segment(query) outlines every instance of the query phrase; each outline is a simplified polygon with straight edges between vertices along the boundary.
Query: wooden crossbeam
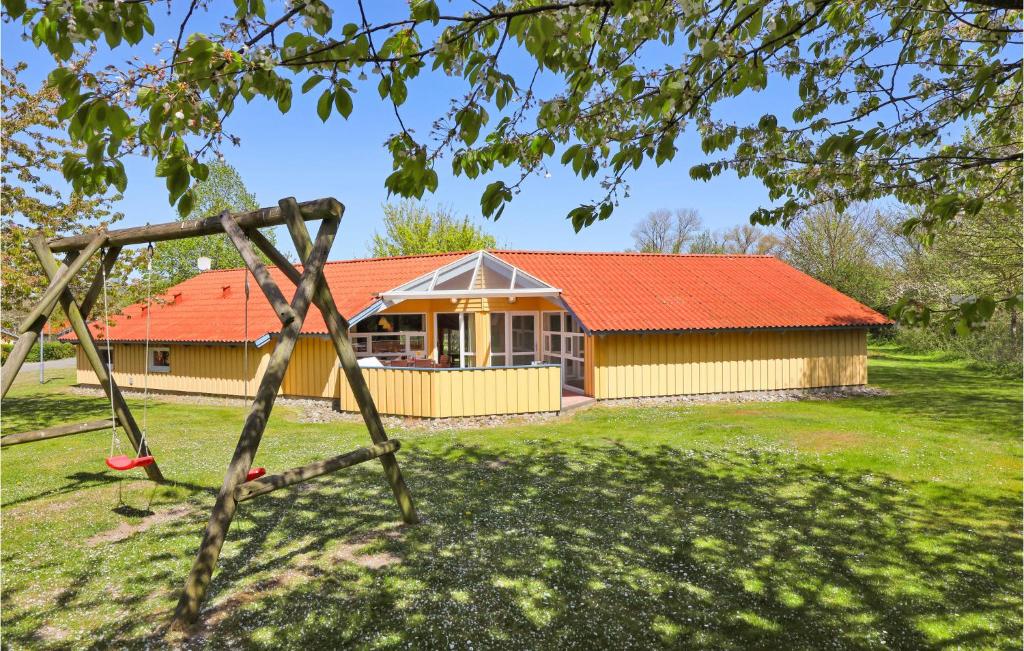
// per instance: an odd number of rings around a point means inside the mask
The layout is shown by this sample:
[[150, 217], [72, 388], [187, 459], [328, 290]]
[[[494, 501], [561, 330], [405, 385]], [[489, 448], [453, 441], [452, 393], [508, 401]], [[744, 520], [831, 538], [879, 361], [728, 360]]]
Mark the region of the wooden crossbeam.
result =
[[61, 425], [37, 430], [7, 435], [0, 438], [0, 447], [5, 447], [38, 441], [107, 429], [110, 429], [118, 424], [116, 420], [107, 419], [81, 423]]
[[[107, 231], [107, 245], [118, 246], [182, 239], [221, 233], [223, 229], [219, 214], [202, 219], [143, 226]], [[278, 207], [270, 207], [244, 213], [230, 214], [243, 229], [271, 227], [283, 224], [285, 220]], [[298, 204], [303, 220], [328, 219], [341, 213], [341, 205], [336, 199], [328, 198]], [[48, 241], [51, 250], [58, 253], [79, 250], [88, 245], [93, 236], [89, 234], [67, 237], [55, 238]]]
[[234, 491], [236, 502], [242, 502], [267, 493], [371, 460], [386, 454], [392, 454], [400, 448], [400, 442], [395, 439], [390, 439], [381, 444], [365, 447], [337, 456], [292, 469], [276, 475], [268, 475], [239, 485]]

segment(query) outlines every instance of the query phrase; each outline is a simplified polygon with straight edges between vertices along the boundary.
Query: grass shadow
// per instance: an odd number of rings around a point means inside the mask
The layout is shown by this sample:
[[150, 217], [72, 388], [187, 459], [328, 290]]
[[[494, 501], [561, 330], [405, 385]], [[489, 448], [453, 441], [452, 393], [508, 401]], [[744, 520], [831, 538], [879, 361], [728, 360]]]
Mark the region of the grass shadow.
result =
[[[1002, 646], [1020, 638], [1021, 503], [949, 488], [935, 499], [922, 497], [913, 485], [882, 476], [823, 470], [788, 453], [759, 451], [697, 452], [662, 446], [648, 448], [594, 443], [497, 455], [490, 449], [456, 445], [436, 452], [404, 450], [401, 457], [425, 523], [392, 531], [398, 513], [376, 467], [369, 466], [243, 505], [211, 588], [206, 628], [187, 644], [216, 647], [313, 648], [347, 646], [434, 648], [639, 648], [672, 647], [758, 648]], [[168, 611], [192, 558], [158, 559], [156, 555], [185, 536], [197, 544], [201, 514], [147, 533], [151, 557], [138, 557], [137, 574], [149, 592], [166, 593]], [[143, 629], [96, 624], [95, 637], [117, 646], [140, 647], [164, 642]], [[375, 569], [362, 566], [352, 543], [396, 560]], [[8, 625], [25, 616], [44, 622], [53, 613], [19, 607], [4, 617]], [[127, 614], [142, 606], [138, 593], [115, 602]], [[38, 644], [38, 639], [8, 632], [8, 644]], [[78, 596], [63, 608], [89, 608]]]

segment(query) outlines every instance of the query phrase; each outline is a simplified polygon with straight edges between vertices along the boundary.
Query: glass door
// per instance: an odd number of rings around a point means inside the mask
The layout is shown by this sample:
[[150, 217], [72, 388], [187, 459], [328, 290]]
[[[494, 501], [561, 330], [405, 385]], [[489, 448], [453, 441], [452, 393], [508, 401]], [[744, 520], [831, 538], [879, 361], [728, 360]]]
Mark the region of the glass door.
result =
[[436, 334], [439, 365], [443, 367], [460, 367], [462, 360], [462, 353], [460, 323], [460, 313], [437, 313], [436, 318]]
[[537, 358], [537, 341], [536, 314], [530, 313], [513, 313], [509, 315], [510, 323], [511, 362], [512, 366], [522, 366], [531, 365]]
[[436, 318], [436, 330], [438, 357], [438, 362], [441, 366], [465, 368], [475, 366], [475, 325], [473, 313], [437, 313]]

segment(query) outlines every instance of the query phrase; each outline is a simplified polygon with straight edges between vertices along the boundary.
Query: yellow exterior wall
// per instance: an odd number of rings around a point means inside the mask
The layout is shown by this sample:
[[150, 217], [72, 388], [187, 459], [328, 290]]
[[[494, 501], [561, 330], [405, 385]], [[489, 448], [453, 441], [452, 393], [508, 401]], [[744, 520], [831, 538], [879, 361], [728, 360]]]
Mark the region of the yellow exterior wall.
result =
[[[363, 373], [379, 411], [384, 414], [435, 418], [559, 411], [561, 406], [561, 375], [558, 366], [534, 366], [513, 368], [492, 368], [465, 370], [441, 370], [406, 368], [364, 368]], [[340, 408], [345, 411], [359, 411], [354, 396], [342, 379], [345, 389], [340, 400]]]
[[[244, 395], [245, 389], [243, 370], [244, 366], [242, 345], [151, 345], [151, 348], [170, 348], [170, 372], [149, 371], [148, 388], [156, 390], [238, 396]], [[113, 344], [114, 380], [124, 390], [142, 390], [144, 386], [145, 364], [145, 348], [143, 344]], [[249, 346], [249, 377], [248, 394], [253, 396], [266, 368], [273, 345], [269, 345], [259, 349]], [[98, 379], [81, 350], [77, 346], [77, 381], [82, 384], [97, 385]]]
[[298, 339], [282, 384], [281, 394], [288, 396], [329, 398], [338, 399], [338, 358], [332, 342], [328, 337], [305, 336]]
[[592, 349], [587, 349], [588, 366], [593, 365], [594, 397], [601, 399], [819, 387], [867, 384], [866, 329], [848, 329], [844, 330], [811, 330], [630, 335], [607, 335], [594, 338]]

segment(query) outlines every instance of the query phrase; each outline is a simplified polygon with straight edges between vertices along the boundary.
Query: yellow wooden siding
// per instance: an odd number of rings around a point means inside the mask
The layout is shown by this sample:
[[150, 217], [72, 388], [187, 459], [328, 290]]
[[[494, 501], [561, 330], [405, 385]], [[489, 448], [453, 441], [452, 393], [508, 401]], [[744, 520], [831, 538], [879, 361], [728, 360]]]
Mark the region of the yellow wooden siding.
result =
[[298, 340], [282, 385], [282, 394], [288, 396], [296, 396], [330, 398], [338, 398], [338, 368], [337, 355], [331, 340], [325, 337], [303, 337]]
[[[238, 396], [245, 394], [243, 350], [241, 346], [211, 345], [172, 345], [168, 346], [151, 346], [151, 348], [170, 348], [170, 372], [149, 371], [148, 387], [153, 390]], [[124, 390], [143, 390], [145, 383], [145, 347], [141, 344], [113, 344], [114, 380]], [[249, 373], [248, 394], [253, 396], [264, 373], [273, 345], [259, 349], [249, 348]], [[82, 384], [99, 384], [96, 375], [79, 347], [77, 354], [77, 381]]]
[[[378, 409], [382, 414], [436, 418], [560, 411], [561, 402], [560, 369], [556, 366], [533, 366], [512, 368], [490, 368], [466, 370], [439, 370], [408, 368], [364, 368], [363, 373]], [[343, 391], [340, 400], [340, 408], [345, 411], [359, 411], [354, 396], [342, 378]]]
[[866, 330], [860, 329], [828, 330], [627, 335], [598, 336], [587, 347], [588, 372], [594, 396], [598, 399], [784, 389], [867, 384]]

